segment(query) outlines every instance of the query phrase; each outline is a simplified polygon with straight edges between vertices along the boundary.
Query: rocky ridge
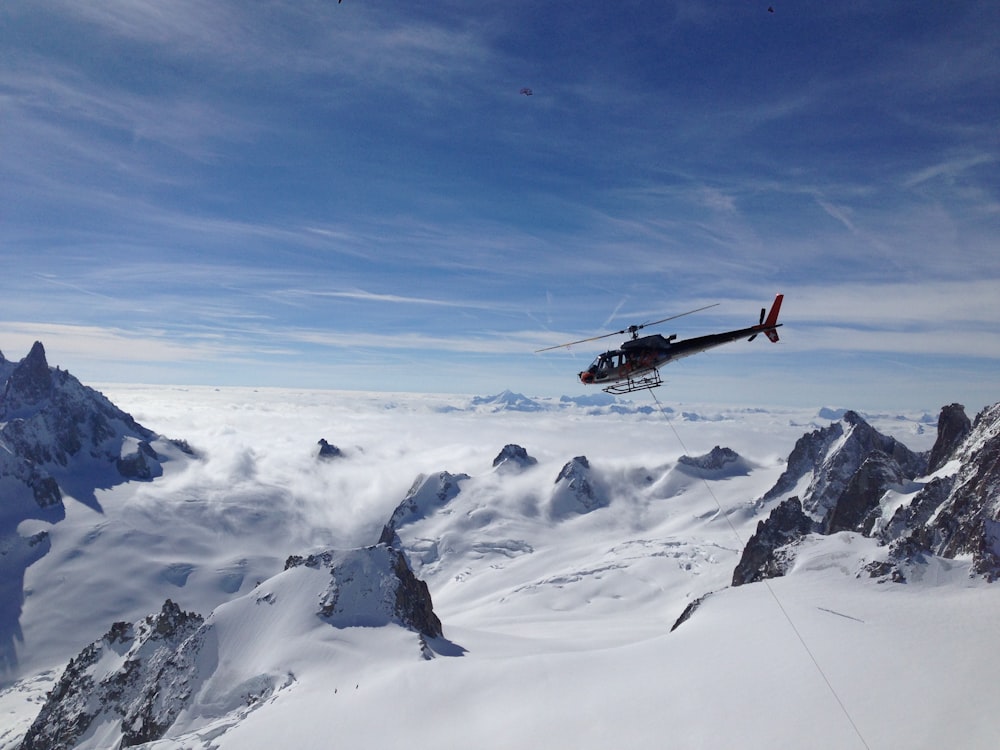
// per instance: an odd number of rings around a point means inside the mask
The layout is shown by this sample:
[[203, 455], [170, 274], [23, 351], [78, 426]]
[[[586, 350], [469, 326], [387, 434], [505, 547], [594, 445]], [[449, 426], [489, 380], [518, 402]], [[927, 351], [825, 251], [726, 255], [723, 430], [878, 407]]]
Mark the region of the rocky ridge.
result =
[[168, 598], [159, 613], [135, 623], [115, 622], [103, 637], [87, 646], [67, 666], [20, 745], [21, 750], [69, 750], [87, 733], [113, 737], [115, 746], [128, 747], [159, 739], [170, 726], [191, 696], [197, 676], [197, 658], [207, 635], [203, 618], [197, 614], [184, 612]]
[[854, 412], [846, 412], [842, 421], [803, 436], [790, 454], [786, 469], [773, 488], [758, 501], [759, 506], [784, 497], [748, 541], [733, 576], [733, 586], [785, 574], [794, 561], [796, 544], [807, 534], [857, 533], [877, 539], [886, 549], [885, 558], [871, 562], [866, 571], [871, 575], [899, 582], [907, 580], [907, 570], [931, 555], [952, 559], [969, 555], [972, 573], [993, 580], [1000, 576], [1000, 404], [984, 409], [971, 424], [961, 405], [951, 404], [942, 410], [936, 443], [928, 455], [914, 454], [894, 439], [878, 433]]

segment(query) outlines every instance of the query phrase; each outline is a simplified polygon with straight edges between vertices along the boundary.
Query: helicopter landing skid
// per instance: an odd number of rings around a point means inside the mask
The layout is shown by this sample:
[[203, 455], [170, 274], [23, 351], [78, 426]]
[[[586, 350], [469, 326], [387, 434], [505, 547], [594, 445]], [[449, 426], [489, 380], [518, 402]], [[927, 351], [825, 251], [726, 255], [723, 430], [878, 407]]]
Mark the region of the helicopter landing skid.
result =
[[610, 394], [617, 395], [621, 395], [643, 390], [647, 390], [658, 387], [663, 384], [658, 370], [655, 370], [651, 373], [638, 378], [628, 377], [624, 382], [620, 381], [614, 384], [604, 387], [602, 390]]

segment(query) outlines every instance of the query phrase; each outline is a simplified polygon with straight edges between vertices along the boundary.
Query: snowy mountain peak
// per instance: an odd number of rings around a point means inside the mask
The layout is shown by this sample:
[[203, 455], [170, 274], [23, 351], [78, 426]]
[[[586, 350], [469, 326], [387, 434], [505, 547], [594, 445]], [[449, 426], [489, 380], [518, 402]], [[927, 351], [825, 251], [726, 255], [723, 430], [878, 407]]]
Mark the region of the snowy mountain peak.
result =
[[678, 468], [687, 473], [701, 477], [718, 479], [746, 475], [752, 470], [752, 465], [733, 450], [727, 447], [715, 446], [709, 453], [694, 457], [683, 455], [678, 460]]
[[794, 558], [794, 548], [802, 537], [814, 530], [826, 535], [846, 530], [871, 535], [883, 517], [882, 499], [887, 492], [901, 488], [926, 471], [925, 456], [914, 453], [894, 438], [879, 433], [856, 412], [847, 410], [840, 421], [802, 436], [789, 455], [786, 468], [773, 487], [760, 500], [759, 505], [784, 497], [784, 501], [773, 509], [768, 519], [759, 523], [755, 535], [747, 544], [733, 577], [736, 584], [783, 575]]
[[911, 479], [923, 473], [926, 467], [925, 457], [912, 451], [893, 437], [881, 434], [865, 421], [857, 412], [847, 410], [842, 420], [808, 434], [799, 439], [788, 459], [787, 467], [775, 484], [762, 498], [761, 503], [800, 493], [804, 510], [820, 522], [826, 519], [851, 481], [863, 464], [874, 451], [882, 453], [897, 466], [897, 476]]
[[36, 341], [27, 356], [12, 368], [0, 393], [0, 420], [13, 418], [23, 411], [29, 410], [53, 394], [53, 378], [48, 365], [43, 345]]
[[149, 480], [162, 474], [162, 462], [186, 451], [183, 444], [164, 441], [96, 391], [83, 385], [66, 371], [48, 366], [43, 345], [37, 341], [27, 356], [14, 366], [5, 362], [0, 368], [0, 507], [0, 551], [0, 580], [14, 582], [0, 589], [0, 669], [16, 664], [16, 640], [24, 596], [20, 585], [27, 567], [38, 561], [50, 548], [46, 530], [25, 538], [17, 531], [21, 522], [31, 519], [55, 524], [67, 518], [64, 497], [71, 497], [99, 512], [103, 512], [97, 491], [131, 480]]
[[566, 463], [559, 472], [555, 482], [555, 488], [550, 503], [550, 510], [553, 517], [558, 518], [574, 514], [584, 514], [608, 505], [609, 499], [596, 481], [587, 456], [577, 456]]
[[452, 500], [460, 491], [459, 483], [470, 478], [468, 474], [454, 475], [444, 470], [433, 476], [419, 475], [384, 527], [379, 540], [380, 544], [393, 545], [397, 529], [404, 524], [419, 520]]
[[[93, 494], [96, 486], [110, 486], [129, 479], [150, 479], [161, 474], [161, 457], [151, 445], [158, 436], [135, 421], [132, 416], [119, 409], [100, 393], [83, 385], [67, 371], [49, 367], [42, 344], [37, 341], [27, 356], [10, 370], [0, 389], [0, 445], [7, 449], [0, 452], [0, 476], [14, 479], [25, 491], [6, 496], [0, 504], [0, 516], [13, 512], [15, 505], [23, 506], [24, 492], [29, 492], [39, 507], [60, 506], [64, 491], [84, 502], [94, 503]], [[18, 512], [23, 517], [32, 517], [24, 507]]]
[[491, 411], [512, 411], [531, 412], [540, 411], [545, 408], [536, 401], [529, 398], [522, 394], [513, 392], [508, 389], [498, 394], [491, 396], [473, 398], [469, 404], [473, 407], [487, 407]]
[[826, 536], [846, 531], [877, 539], [887, 551], [866, 566], [870, 575], [903, 583], [930, 555], [952, 560], [961, 556], [971, 557], [971, 572], [992, 580], [1000, 578], [1000, 403], [984, 410], [970, 427], [962, 406], [954, 404], [943, 408], [931, 462], [871, 428], [854, 412], [845, 413], [843, 422], [802, 437], [788, 459], [788, 468], [764, 499], [774, 499], [794, 488], [805, 488], [806, 500], [800, 504], [797, 495], [776, 506], [748, 543], [733, 578], [736, 584], [784, 574], [789, 568], [799, 541], [813, 530]]

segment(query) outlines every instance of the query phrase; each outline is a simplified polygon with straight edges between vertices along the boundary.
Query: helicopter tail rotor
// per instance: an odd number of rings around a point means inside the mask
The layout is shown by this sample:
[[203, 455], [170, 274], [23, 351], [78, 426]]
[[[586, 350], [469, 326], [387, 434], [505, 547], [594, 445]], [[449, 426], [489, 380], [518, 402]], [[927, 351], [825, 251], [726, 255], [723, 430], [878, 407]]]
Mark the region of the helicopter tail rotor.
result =
[[[782, 293], [775, 296], [774, 302], [769, 313], [763, 307], [761, 310], [758, 328], [762, 330], [770, 341], [777, 343], [779, 339], [776, 328], [782, 324], [777, 322], [783, 297]], [[749, 337], [747, 341], [753, 341], [761, 331], [759, 330]]]

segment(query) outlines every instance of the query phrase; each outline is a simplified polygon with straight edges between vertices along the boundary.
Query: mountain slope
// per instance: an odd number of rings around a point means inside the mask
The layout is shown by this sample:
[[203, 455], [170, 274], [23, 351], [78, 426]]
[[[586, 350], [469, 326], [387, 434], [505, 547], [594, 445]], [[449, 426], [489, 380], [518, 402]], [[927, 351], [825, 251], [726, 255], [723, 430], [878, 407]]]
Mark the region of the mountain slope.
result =
[[[947, 558], [928, 551], [905, 562], [905, 587], [868, 572], [894, 549], [881, 536], [890, 525], [910, 531], [935, 523], [954, 486], [990, 491], [992, 479], [971, 467], [992, 454], [985, 417], [936, 470], [907, 468], [926, 459], [934, 441], [921, 420], [841, 421], [838, 434], [813, 413], [686, 406], [669, 430], [662, 414], [591, 412], [568, 405], [539, 411], [446, 409], [444, 397], [137, 387], [118, 391], [141, 421], [199, 445], [199, 461], [167, 462], [157, 479], [93, 489], [99, 508], [69, 501], [59, 523], [23, 522], [23, 536], [47, 529], [50, 551], [26, 570], [20, 678], [0, 692], [0, 709], [11, 719], [0, 732], [0, 749], [16, 748], [43, 706], [42, 687], [58, 685], [68, 658], [96, 684], [121, 685], [126, 653], [140, 657], [122, 701], [111, 699], [78, 739], [91, 748], [171, 723], [149, 748], [254, 748], [367, 745], [606, 748], [662, 741], [693, 747], [993, 747], [997, 738], [990, 712], [1000, 660], [992, 646], [1000, 602], [987, 575], [970, 577], [974, 551]], [[730, 588], [740, 556], [759, 522], [795, 494], [808, 506], [779, 578]], [[405, 624], [386, 607], [398, 598], [381, 581], [403, 578], [397, 562], [425, 583], [445, 640]], [[165, 649], [178, 671], [155, 668], [152, 632], [168, 597], [181, 612], [201, 612], [201, 645]], [[789, 448], [805, 435], [830, 430], [829, 439], [794, 471]], [[317, 436], [358, 447], [334, 461], [316, 461]], [[843, 497], [853, 498], [840, 515], [852, 529], [821, 534]], [[103, 655], [84, 669], [78, 655], [96, 643]], [[916, 439], [917, 450], [895, 448], [885, 437]], [[703, 604], [671, 633], [678, 616], [696, 599]], [[921, 680], [899, 680], [913, 669], [918, 659]], [[912, 502], [935, 485], [941, 496]], [[786, 473], [787, 492], [769, 494]], [[895, 513], [911, 507], [913, 522]]]
[[36, 342], [27, 356], [18, 363], [0, 362], [0, 487], [0, 676], [14, 672], [18, 663], [17, 644], [23, 637], [20, 626], [26, 569], [49, 552], [51, 545], [49, 528], [25, 535], [18, 530], [24, 521], [39, 521], [48, 526], [66, 519], [67, 509], [64, 499], [69, 496], [99, 513], [103, 512], [97, 491], [131, 481], [148, 481], [161, 475], [163, 462], [181, 457], [189, 449], [182, 443], [166, 441], [144, 427], [98, 392], [84, 385], [67, 372], [48, 365], [42, 343]]
[[[21, 750], [66, 750], [76, 748], [130, 747], [160, 739], [168, 732], [193, 732], [214, 723], [239, 720], [297, 682], [296, 672], [309, 667], [300, 663], [302, 652], [315, 659], [326, 643], [338, 641], [331, 631], [360, 630], [370, 633], [386, 628], [412, 630], [409, 658], [433, 659], [435, 651], [458, 653], [443, 637], [426, 585], [416, 579], [400, 552], [381, 544], [377, 547], [290, 557], [284, 571], [245, 595], [217, 608], [208, 618], [183, 611], [168, 598], [160, 612], [134, 623], [118, 622], [70, 662], [23, 739]], [[379, 649], [384, 639], [359, 636], [355, 647]]]

